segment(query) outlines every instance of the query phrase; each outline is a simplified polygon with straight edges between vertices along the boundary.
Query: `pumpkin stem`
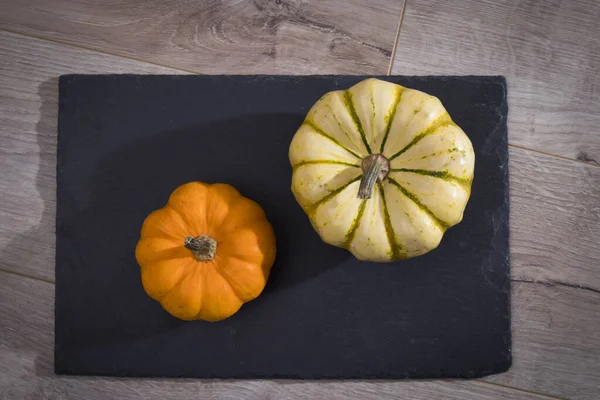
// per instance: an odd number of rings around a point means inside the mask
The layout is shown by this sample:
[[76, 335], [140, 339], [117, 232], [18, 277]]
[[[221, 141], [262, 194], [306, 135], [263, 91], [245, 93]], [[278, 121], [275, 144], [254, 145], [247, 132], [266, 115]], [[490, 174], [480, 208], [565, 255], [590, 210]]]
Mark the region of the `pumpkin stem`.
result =
[[217, 246], [217, 242], [209, 236], [203, 234], [197, 237], [188, 236], [185, 240], [184, 245], [187, 249], [191, 250], [194, 255], [198, 261], [209, 261], [213, 259], [216, 253]]
[[389, 162], [386, 157], [380, 154], [373, 154], [363, 159], [362, 164], [363, 176], [360, 183], [358, 194], [358, 198], [363, 199], [368, 199], [372, 197], [372, 194], [375, 183], [383, 181], [386, 178], [390, 168]]

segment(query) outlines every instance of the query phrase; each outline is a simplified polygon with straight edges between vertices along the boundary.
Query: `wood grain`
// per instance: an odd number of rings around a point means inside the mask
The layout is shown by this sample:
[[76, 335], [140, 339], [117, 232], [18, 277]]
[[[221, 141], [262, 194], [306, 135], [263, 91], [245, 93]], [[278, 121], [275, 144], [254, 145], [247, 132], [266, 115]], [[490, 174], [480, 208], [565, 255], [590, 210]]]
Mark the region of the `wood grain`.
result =
[[463, 0], [455, 1], [420, 0], [408, 1], [392, 68], [393, 74], [501, 74], [507, 77], [509, 88], [509, 140], [513, 144], [600, 165], [600, 112], [600, 5], [597, 0]]
[[511, 270], [513, 279], [575, 286], [600, 293], [600, 217], [600, 168], [568, 160], [511, 147], [509, 157], [510, 200]]
[[83, 0], [30, 1], [26, 4], [17, 0], [6, 0], [0, 3], [0, 28], [73, 44], [102, 51], [202, 73], [226, 74], [247, 73], [308, 74], [312, 73], [385, 74], [388, 68], [403, 0], [344, 1], [334, 0], [255, 0], [251, 1], [229, 0], [182, 1], [178, 0], [157, 1], [134, 0], [125, 2], [106, 0], [91, 2]]
[[[53, 310], [54, 284], [0, 272], [0, 326], [2, 333], [0, 343], [0, 398], [15, 399], [79, 399], [100, 400], [116, 398], [121, 399], [182, 399], [187, 398], [210, 399], [334, 399], [405, 399], [484, 400], [500, 399], [517, 400], [543, 400], [549, 397], [527, 393], [517, 390], [476, 381], [384, 381], [376, 382], [346, 381], [342, 382], [328, 381], [216, 381], [156, 379], [119, 379], [53, 376], [52, 370], [53, 348]], [[540, 321], [545, 322], [547, 309], [534, 308], [523, 317], [527, 327]], [[540, 343], [540, 338], [530, 344], [524, 342], [525, 348]], [[597, 340], [586, 343], [591, 346], [600, 344]], [[582, 306], [584, 311], [592, 305], [585, 302]], [[531, 294], [530, 299], [535, 301], [540, 296]], [[575, 344], [574, 350], [586, 350]], [[563, 295], [570, 300], [571, 293]], [[533, 285], [546, 291], [543, 286]], [[532, 338], [527, 334], [524, 341]], [[562, 338], [560, 330], [556, 335]], [[577, 320], [582, 325], [584, 320]]]

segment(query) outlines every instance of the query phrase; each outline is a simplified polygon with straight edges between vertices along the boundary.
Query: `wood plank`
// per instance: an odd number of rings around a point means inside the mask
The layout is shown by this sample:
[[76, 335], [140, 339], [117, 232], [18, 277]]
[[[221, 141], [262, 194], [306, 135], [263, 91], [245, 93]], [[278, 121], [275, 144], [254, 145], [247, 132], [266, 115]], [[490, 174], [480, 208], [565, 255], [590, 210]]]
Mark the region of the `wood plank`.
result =
[[399, 0], [346, 1], [334, 0], [303, 1], [295, 0], [260, 0], [248, 1], [230, 0], [182, 1], [178, 0], [158, 1], [135, 0], [124, 2], [107, 1], [61, 0], [50, 2], [35, 0], [24, 3], [17, 0], [5, 0], [0, 5], [0, 28], [65, 42], [107, 52], [197, 72], [221, 74], [248, 73], [308, 74], [313, 73], [383, 74], [387, 72], [402, 4]]
[[512, 275], [513, 279], [541, 282], [552, 284], [561, 283], [600, 291], [600, 275], [597, 270], [600, 262], [600, 168], [581, 163], [511, 147], [509, 156], [510, 182], [510, 222]]
[[509, 140], [513, 144], [600, 165], [600, 136], [598, 130], [600, 123], [600, 50], [600, 2], [593, 0], [556, 1], [552, 0], [464, 0], [454, 1], [420, 0], [408, 1], [392, 69], [394, 74], [501, 74], [507, 77], [509, 88]]
[[176, 74], [181, 72], [144, 63], [38, 40], [0, 31], [0, 172], [0, 258], [0, 268], [52, 280], [54, 275], [56, 184], [55, 180], [58, 95], [58, 76], [65, 73], [139, 73]]
[[507, 373], [486, 378], [485, 380], [570, 399], [597, 399], [600, 392], [600, 336], [598, 332], [600, 325], [600, 293], [567, 287], [555, 287], [529, 283], [513, 282], [513, 304], [512, 311], [513, 333], [513, 367]]
[[[54, 376], [52, 371], [53, 347], [53, 310], [54, 284], [0, 272], [0, 388], [0, 398], [47, 398], [103, 400], [109, 398], [128, 399], [177, 399], [191, 398], [214, 399], [312, 399], [316, 398], [333, 399], [387, 399], [408, 398], [412, 399], [477, 400], [506, 399], [511, 400], [543, 400], [549, 398], [477, 381], [307, 381], [228, 381], [153, 379], [113, 379], [107, 378]], [[532, 309], [541, 315], [527, 315], [535, 321], [543, 319], [544, 309]], [[597, 340], [586, 343], [591, 346], [599, 344]], [[584, 301], [582, 307], [585, 311], [590, 304]], [[546, 291], [544, 286], [533, 285]]]

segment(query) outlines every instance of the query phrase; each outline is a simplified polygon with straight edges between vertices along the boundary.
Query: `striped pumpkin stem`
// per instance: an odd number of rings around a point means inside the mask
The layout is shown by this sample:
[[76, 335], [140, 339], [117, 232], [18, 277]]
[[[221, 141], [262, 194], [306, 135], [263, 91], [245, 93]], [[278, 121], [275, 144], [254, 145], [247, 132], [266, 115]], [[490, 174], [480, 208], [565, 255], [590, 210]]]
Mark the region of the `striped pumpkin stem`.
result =
[[388, 175], [390, 167], [388, 159], [380, 154], [373, 154], [363, 159], [362, 164], [363, 176], [360, 183], [358, 194], [358, 198], [363, 199], [368, 199], [372, 197], [373, 189], [375, 184], [384, 180]]

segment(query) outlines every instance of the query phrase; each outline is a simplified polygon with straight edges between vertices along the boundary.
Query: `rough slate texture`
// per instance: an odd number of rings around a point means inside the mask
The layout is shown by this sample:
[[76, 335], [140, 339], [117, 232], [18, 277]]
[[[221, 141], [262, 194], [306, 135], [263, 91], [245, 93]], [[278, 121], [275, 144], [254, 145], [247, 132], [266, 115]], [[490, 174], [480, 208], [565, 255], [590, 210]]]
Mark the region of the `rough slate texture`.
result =
[[[60, 79], [57, 228], [55, 369], [57, 373], [138, 376], [253, 378], [399, 378], [474, 377], [505, 371], [510, 365], [510, 284], [508, 241], [508, 175], [506, 129], [506, 83], [502, 77], [380, 77], [439, 96], [453, 118], [470, 136], [476, 152], [476, 169], [473, 192], [462, 223], [448, 231], [438, 249], [420, 258], [388, 264], [374, 264], [355, 261], [348, 252], [322, 243], [290, 192], [291, 169], [286, 155], [290, 140], [311, 105], [326, 91], [348, 87], [364, 77], [108, 76], [65, 76]], [[192, 180], [230, 183], [264, 207], [278, 237], [278, 256], [265, 292], [228, 320], [216, 323], [178, 321], [144, 294], [134, 253], [142, 221], [149, 212], [163, 206], [174, 187]]]

